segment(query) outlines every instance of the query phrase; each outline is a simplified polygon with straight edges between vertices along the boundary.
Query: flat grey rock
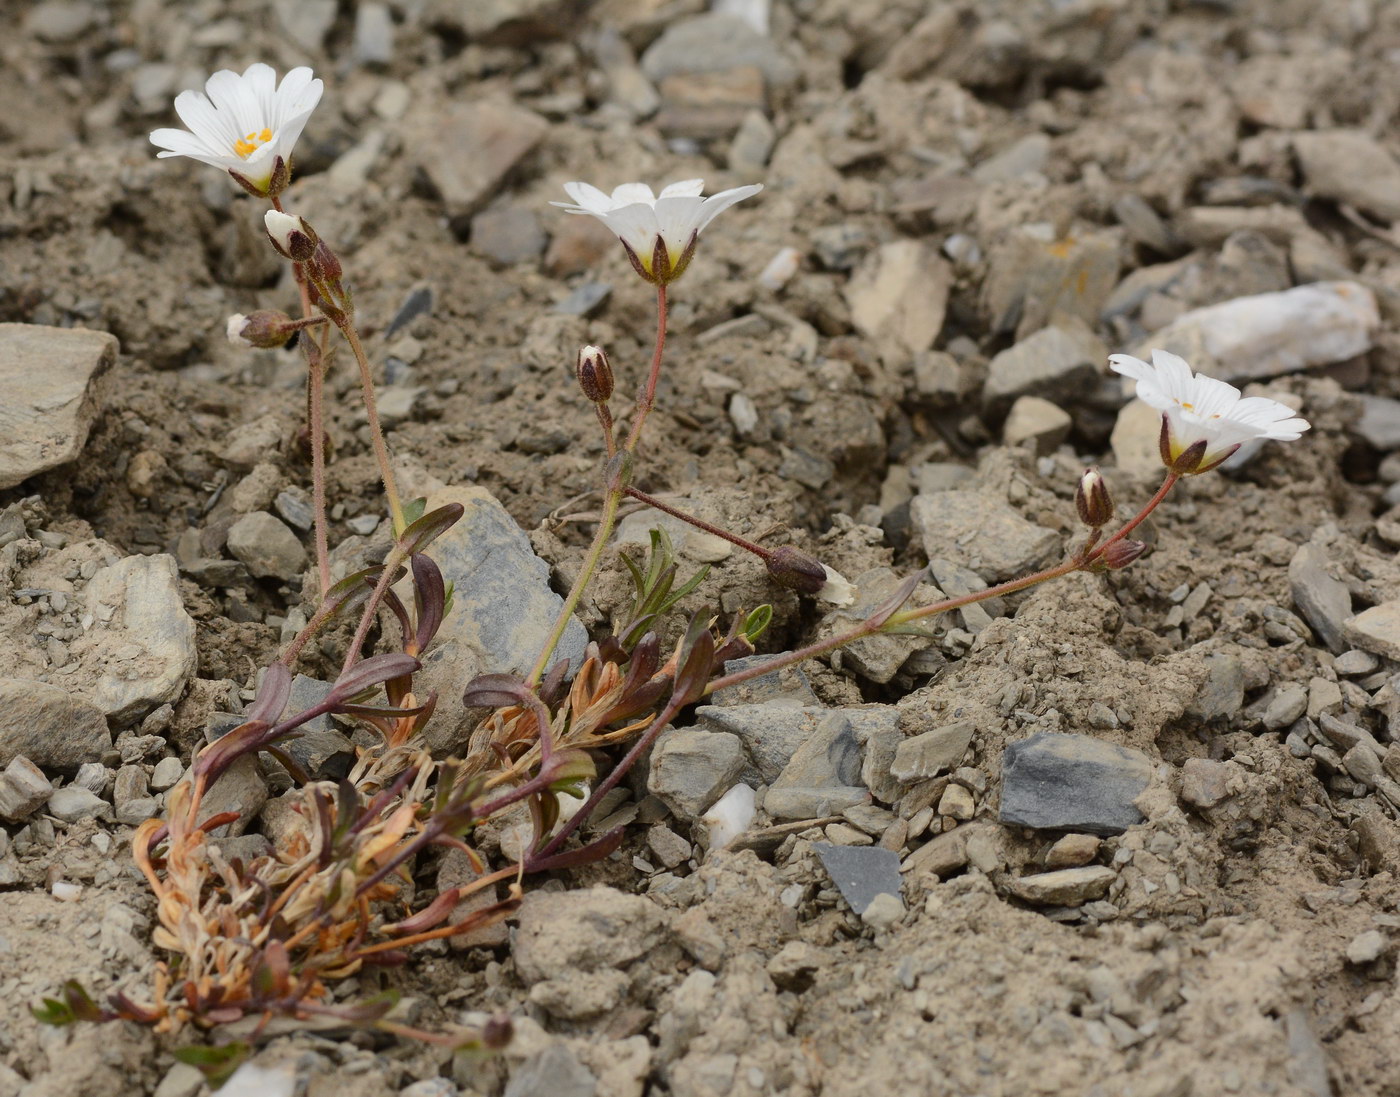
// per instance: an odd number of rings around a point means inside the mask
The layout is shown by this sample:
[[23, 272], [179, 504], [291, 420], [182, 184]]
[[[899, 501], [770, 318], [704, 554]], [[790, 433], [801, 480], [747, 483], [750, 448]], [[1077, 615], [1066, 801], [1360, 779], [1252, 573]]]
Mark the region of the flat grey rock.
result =
[[290, 528], [275, 516], [265, 511], [254, 511], [240, 517], [228, 530], [227, 545], [229, 553], [245, 565], [254, 577], [289, 581], [299, 575], [307, 564], [307, 554], [302, 544]]
[[1392, 222], [1400, 218], [1400, 165], [1373, 136], [1357, 130], [1330, 129], [1294, 133], [1292, 142], [1309, 191], [1318, 196], [1351, 205], [1380, 220]]
[[71, 644], [70, 652], [81, 666], [66, 679], [73, 689], [105, 713], [114, 727], [128, 726], [162, 704], [178, 701], [196, 668], [195, 623], [185, 609], [178, 588], [178, 573], [175, 558], [167, 554], [129, 556], [97, 571], [82, 593], [86, 610], [94, 618], [93, 626]]
[[877, 896], [883, 894], [901, 898], [900, 858], [896, 852], [873, 846], [843, 846], [820, 842], [812, 845], [829, 876], [853, 911], [861, 916]]
[[116, 361], [118, 339], [107, 333], [78, 328], [63, 328], [0, 322], [0, 489], [10, 488], [39, 473], [64, 465], [79, 455], [101, 405], [101, 381]]
[[859, 784], [862, 760], [861, 748], [850, 722], [841, 711], [831, 711], [822, 718], [806, 741], [799, 747], [770, 788], [764, 799], [765, 810], [775, 819], [815, 818], [840, 812], [865, 800], [868, 794]]
[[680, 818], [697, 819], [736, 782], [745, 768], [746, 760], [741, 741], [734, 735], [695, 728], [670, 729], [660, 737], [651, 754], [647, 790], [661, 800]]
[[[563, 600], [549, 585], [549, 566], [534, 554], [526, 534], [489, 491], [472, 485], [442, 488], [427, 498], [426, 512], [454, 502], [464, 506], [464, 517], [426, 550], [454, 589], [454, 603], [414, 682], [420, 697], [432, 689], [438, 691], [438, 710], [430, 726], [428, 745], [435, 750], [460, 749], [466, 714], [461, 698], [465, 686], [479, 673], [528, 673], [547, 640]], [[551, 661], [569, 658], [572, 671], [580, 667], [588, 638], [582, 623], [571, 619]]]
[[85, 699], [57, 686], [32, 680], [4, 678], [0, 681], [0, 766], [7, 765], [19, 755], [43, 769], [70, 771], [85, 762], [96, 761], [113, 744], [104, 712]]
[[928, 557], [942, 557], [974, 571], [990, 584], [1016, 577], [1046, 565], [1057, 557], [1061, 547], [1061, 538], [1053, 531], [1029, 522], [1006, 501], [978, 491], [953, 490], [917, 496], [911, 501], [910, 514], [913, 525], [920, 534]]
[[1114, 871], [1102, 865], [1063, 869], [1022, 877], [1011, 882], [1010, 887], [1013, 894], [1025, 901], [1037, 905], [1074, 906], [1102, 897], [1116, 878]]
[[1008, 746], [1003, 753], [1003, 786], [999, 819], [1003, 824], [1038, 829], [1081, 831], [1102, 836], [1117, 835], [1145, 818], [1133, 802], [1149, 785], [1153, 771], [1150, 759], [1140, 751], [1111, 744], [1088, 736], [1040, 732]]
[[1056, 399], [1063, 402], [1069, 396], [1085, 393], [1095, 386], [1107, 360], [1107, 347], [1085, 324], [1066, 321], [1058, 325], [1043, 328], [993, 357], [988, 367], [988, 375], [983, 391], [983, 402], [1002, 411], [1016, 398], [1030, 396]]
[[905, 783], [934, 777], [959, 765], [969, 748], [976, 727], [970, 722], [960, 721], [903, 740], [897, 747], [890, 769], [891, 775]]
[[748, 761], [746, 772], [762, 783], [770, 784], [776, 780], [798, 749], [812, 736], [819, 724], [832, 711], [819, 705], [799, 706], [769, 701], [763, 703], [700, 707], [695, 714], [704, 728], [733, 735], [741, 742]]
[[1346, 625], [1352, 615], [1350, 591], [1346, 584], [1331, 572], [1326, 546], [1315, 540], [1300, 546], [1295, 552], [1289, 564], [1289, 580], [1294, 605], [1331, 651], [1338, 654], [1348, 647]]

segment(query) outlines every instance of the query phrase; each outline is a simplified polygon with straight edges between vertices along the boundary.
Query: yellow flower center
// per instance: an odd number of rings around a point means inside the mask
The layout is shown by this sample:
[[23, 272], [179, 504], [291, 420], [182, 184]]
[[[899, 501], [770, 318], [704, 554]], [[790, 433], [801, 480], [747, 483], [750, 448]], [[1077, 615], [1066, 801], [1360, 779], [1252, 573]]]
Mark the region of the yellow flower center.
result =
[[247, 134], [244, 138], [234, 142], [234, 150], [237, 156], [245, 160], [261, 146], [272, 139], [272, 130], [265, 128], [260, 131]]

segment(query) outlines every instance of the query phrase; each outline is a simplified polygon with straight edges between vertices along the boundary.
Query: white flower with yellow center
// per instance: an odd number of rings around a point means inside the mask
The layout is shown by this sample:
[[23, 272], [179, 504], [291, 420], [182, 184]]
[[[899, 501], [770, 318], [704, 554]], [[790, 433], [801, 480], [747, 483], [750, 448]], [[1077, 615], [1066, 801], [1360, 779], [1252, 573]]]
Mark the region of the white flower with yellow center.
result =
[[280, 190], [286, 183], [293, 146], [318, 103], [324, 87], [321, 80], [312, 78], [312, 69], [303, 66], [289, 71], [278, 85], [275, 70], [263, 63], [254, 63], [240, 75], [230, 70], [219, 70], [207, 80], [204, 92], [185, 90], [175, 99], [175, 110], [189, 130], [159, 129], [150, 134], [151, 142], [162, 149], [158, 157], [185, 156], [227, 171], [246, 189], [263, 197]]
[[1213, 469], [1232, 455], [1245, 442], [1254, 439], [1295, 440], [1311, 426], [1281, 402], [1261, 397], [1243, 397], [1236, 387], [1210, 377], [1194, 373], [1182, 358], [1165, 350], [1152, 350], [1152, 364], [1122, 353], [1109, 357], [1111, 369], [1136, 381], [1136, 396], [1163, 414], [1160, 446], [1163, 463], [1178, 475], [1199, 474]]
[[584, 182], [570, 182], [563, 185], [573, 203], [552, 202], [568, 212], [595, 217], [618, 235], [636, 271], [649, 283], [666, 284], [680, 277], [693, 256], [700, 232], [722, 211], [762, 190], [761, 183], [734, 188], [702, 198], [703, 180], [696, 179], [668, 184], [658, 196], [644, 183], [627, 183], [616, 187], [610, 195]]

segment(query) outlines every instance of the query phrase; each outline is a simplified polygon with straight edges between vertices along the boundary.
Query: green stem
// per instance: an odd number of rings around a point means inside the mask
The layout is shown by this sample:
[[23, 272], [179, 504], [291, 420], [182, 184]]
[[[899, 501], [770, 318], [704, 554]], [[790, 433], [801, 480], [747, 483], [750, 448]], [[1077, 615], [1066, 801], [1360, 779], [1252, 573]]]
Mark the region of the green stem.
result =
[[395, 536], [401, 535], [406, 527], [406, 523], [377, 409], [372, 371], [353, 320], [346, 316], [338, 323], [355, 356], [361, 377], [363, 398], [371, 434], [373, 447], [383, 482]]

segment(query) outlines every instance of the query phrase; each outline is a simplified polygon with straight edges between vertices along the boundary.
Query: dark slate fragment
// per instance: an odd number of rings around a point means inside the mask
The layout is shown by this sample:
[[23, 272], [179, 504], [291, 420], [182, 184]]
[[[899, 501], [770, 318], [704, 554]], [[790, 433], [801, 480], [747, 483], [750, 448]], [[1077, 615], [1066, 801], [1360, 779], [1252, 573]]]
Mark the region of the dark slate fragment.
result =
[[1048, 830], [1069, 830], [1105, 836], [1117, 835], [1145, 818], [1133, 802], [1148, 786], [1152, 773], [1152, 762], [1144, 753], [1086, 736], [1041, 732], [1008, 746], [1003, 753], [1003, 784], [1000, 817], [1002, 824]]
[[844, 846], [827, 843], [814, 843], [813, 847], [830, 877], [854, 912], [861, 916], [879, 894], [889, 894], [901, 899], [900, 856], [893, 851], [871, 846]]

